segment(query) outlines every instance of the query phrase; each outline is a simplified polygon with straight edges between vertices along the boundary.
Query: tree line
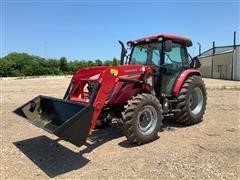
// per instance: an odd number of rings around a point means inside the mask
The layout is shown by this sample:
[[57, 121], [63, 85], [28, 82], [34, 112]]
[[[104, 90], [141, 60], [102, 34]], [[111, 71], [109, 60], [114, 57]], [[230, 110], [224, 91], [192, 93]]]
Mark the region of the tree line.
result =
[[20, 53], [12, 52], [14, 53], [10, 53], [4, 57], [0, 58], [0, 77], [10, 77], [29, 76], [52, 75], [65, 75], [72, 74], [78, 70], [79, 68], [83, 68], [93, 66], [104, 66], [119, 65], [120, 61], [118, 59], [114, 58], [111, 60], [107, 60], [103, 61], [99, 59], [95, 60], [96, 61], [88, 60], [79, 60], [69, 61], [64, 57], [59, 58], [61, 59], [46, 59], [38, 56], [30, 55], [26, 53]]

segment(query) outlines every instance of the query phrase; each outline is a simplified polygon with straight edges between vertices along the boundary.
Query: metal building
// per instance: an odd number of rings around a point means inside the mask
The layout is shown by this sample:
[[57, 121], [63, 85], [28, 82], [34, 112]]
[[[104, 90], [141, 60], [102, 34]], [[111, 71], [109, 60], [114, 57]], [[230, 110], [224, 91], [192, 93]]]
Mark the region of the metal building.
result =
[[213, 43], [213, 48], [210, 49], [206, 51], [199, 56], [199, 59], [201, 63], [201, 69], [203, 77], [220, 79], [233, 80], [240, 80], [240, 45], [224, 46], [219, 47], [215, 47], [215, 43]]

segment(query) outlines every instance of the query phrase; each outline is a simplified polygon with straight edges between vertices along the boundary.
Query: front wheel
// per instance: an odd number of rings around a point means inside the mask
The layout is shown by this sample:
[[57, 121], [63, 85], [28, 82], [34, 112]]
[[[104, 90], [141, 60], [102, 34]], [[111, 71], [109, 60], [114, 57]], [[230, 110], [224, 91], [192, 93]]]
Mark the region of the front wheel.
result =
[[201, 77], [199, 76], [189, 76], [185, 81], [179, 93], [178, 98], [178, 108], [181, 110], [175, 114], [176, 121], [182, 124], [186, 125], [190, 125], [199, 123], [202, 119], [206, 108], [207, 95], [205, 85]]
[[128, 140], [132, 143], [138, 144], [138, 145], [150, 142], [157, 138], [157, 134], [162, 124], [162, 120], [163, 118], [162, 113], [162, 109], [161, 105], [156, 97], [150, 94], [144, 93], [143, 94], [139, 94], [131, 99], [126, 106], [124, 111], [123, 114], [123, 130]]

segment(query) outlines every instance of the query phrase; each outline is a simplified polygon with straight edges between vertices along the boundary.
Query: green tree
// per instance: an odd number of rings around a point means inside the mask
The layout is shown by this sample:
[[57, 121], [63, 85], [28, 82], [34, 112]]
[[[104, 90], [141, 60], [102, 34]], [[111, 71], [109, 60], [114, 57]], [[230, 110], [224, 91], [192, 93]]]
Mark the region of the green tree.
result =
[[94, 62], [95, 66], [102, 66], [103, 64], [101, 60], [100, 61], [99, 59], [95, 60], [95, 64]]
[[87, 66], [89, 67], [94, 66], [94, 62], [90, 60], [88, 61], [87, 62]]
[[112, 66], [112, 63], [114, 63], [110, 60], [106, 60], [105, 62], [104, 60], [104, 65], [107, 66]]
[[26, 53], [19, 53], [13, 52], [1, 58], [0, 59], [0, 77], [23, 76], [27, 76], [50, 75], [72, 74], [78, 70], [78, 69], [87, 67], [92, 66], [99, 66], [106, 65], [104, 66], [118, 65], [120, 61], [115, 58], [112, 60], [100, 61], [102, 60], [98, 59], [94, 61], [88, 60], [89, 61], [83, 60], [67, 61], [66, 57], [62, 57], [58, 60], [59, 59], [47, 59], [47, 60], [38, 56], [30, 55]]
[[60, 69], [63, 73], [67, 73], [68, 71], [68, 63], [66, 58], [65, 57], [61, 57], [60, 60]]
[[120, 64], [119, 60], [117, 60], [114, 56], [112, 65], [114, 66], [118, 66]]

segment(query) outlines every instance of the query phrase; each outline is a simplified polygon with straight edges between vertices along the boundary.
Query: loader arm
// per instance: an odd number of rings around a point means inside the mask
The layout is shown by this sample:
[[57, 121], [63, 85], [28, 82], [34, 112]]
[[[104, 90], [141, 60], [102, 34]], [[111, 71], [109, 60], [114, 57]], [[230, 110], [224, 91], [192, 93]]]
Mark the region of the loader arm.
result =
[[[101, 111], [105, 104], [107, 97], [109, 94], [112, 88], [117, 82], [117, 75], [115, 75], [111, 74], [112, 69], [108, 68], [110, 69], [105, 70], [99, 77], [98, 82], [95, 86], [94, 91], [90, 100], [90, 103], [93, 103], [94, 110], [93, 115], [91, 122], [91, 126], [89, 132], [90, 134], [95, 127], [96, 122], [99, 115], [100, 115]], [[91, 102], [92, 101], [94, 102]]]
[[[30, 123], [55, 135], [62, 139], [71, 143], [77, 146], [81, 146], [85, 143], [88, 136], [95, 127], [96, 122], [104, 106], [106, 105], [107, 99], [113, 86], [119, 82], [124, 81], [128, 83], [142, 83], [144, 89], [144, 85], [140, 80], [131, 80], [131, 78], [120, 78], [133, 74], [138, 74], [139, 79], [146, 70], [150, 71], [151, 68], [138, 65], [130, 65], [128, 66], [123, 66], [101, 67], [81, 69], [76, 73], [74, 75], [71, 81], [73, 87], [68, 92], [67, 99], [61, 99], [45, 96], [38, 96], [14, 111], [18, 115], [27, 119]], [[95, 84], [93, 90], [86, 95], [84, 91], [84, 88], [89, 80], [93, 80]]]

